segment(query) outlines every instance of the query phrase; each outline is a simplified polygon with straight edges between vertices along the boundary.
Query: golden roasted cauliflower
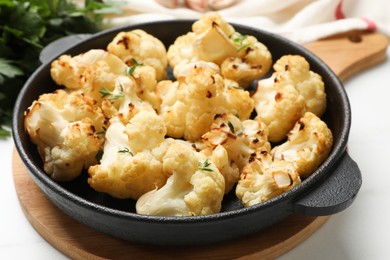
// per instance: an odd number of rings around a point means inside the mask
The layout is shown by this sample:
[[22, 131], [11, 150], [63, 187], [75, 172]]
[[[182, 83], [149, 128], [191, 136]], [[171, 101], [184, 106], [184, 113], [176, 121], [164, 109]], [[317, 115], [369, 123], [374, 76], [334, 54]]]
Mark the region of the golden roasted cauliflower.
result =
[[210, 147], [202, 145], [200, 149], [195, 144], [195, 148], [205, 155], [209, 160], [213, 162], [223, 176], [225, 181], [225, 194], [228, 194], [233, 188], [239, 180], [240, 170], [236, 164], [236, 163], [232, 161], [229, 157], [228, 151], [222, 145], [218, 145], [215, 147]]
[[207, 146], [214, 148], [221, 144], [227, 151], [229, 159], [237, 165], [240, 170], [247, 164], [252, 154], [259, 150], [270, 151], [271, 147], [267, 139], [268, 134], [264, 124], [257, 120], [252, 120], [250, 119], [242, 121], [232, 114], [217, 114], [215, 117], [210, 131], [201, 136], [203, 141]]
[[322, 116], [326, 109], [326, 96], [324, 83], [320, 75], [310, 70], [310, 66], [306, 59], [299, 55], [285, 55], [278, 60], [274, 65], [274, 68], [277, 74], [277, 80], [287, 81], [296, 88], [300, 95], [302, 95], [305, 101], [306, 111], [311, 112], [320, 117]]
[[163, 169], [162, 159], [169, 147], [174, 141], [173, 139], [164, 139], [166, 131], [165, 126], [161, 119], [155, 113], [148, 111], [142, 111], [133, 117], [127, 125], [117, 122], [112, 123], [108, 128], [106, 132], [106, 140], [103, 151], [103, 155], [99, 164], [92, 166], [88, 169], [89, 177], [88, 182], [92, 188], [100, 192], [105, 192], [116, 198], [128, 198], [137, 199], [143, 194], [155, 188], [164, 185], [169, 175]]
[[245, 88], [249, 86], [251, 82], [265, 75], [271, 67], [272, 63], [272, 56], [267, 47], [252, 36], [242, 35], [236, 32], [230, 37], [238, 49], [238, 55], [225, 59], [221, 65], [221, 74], [226, 78], [231, 79], [239, 83], [239, 85]]
[[78, 177], [83, 170], [98, 162], [95, 157], [99, 151], [103, 142], [103, 135], [101, 134], [105, 127], [106, 120], [100, 108], [96, 105], [96, 101], [80, 93], [76, 92], [68, 93], [63, 90], [57, 90], [53, 93], [41, 95], [38, 100], [34, 101], [25, 114], [24, 124], [31, 141], [36, 144], [40, 155], [44, 163], [44, 171], [53, 179], [57, 181], [68, 181]]
[[236, 196], [243, 202], [244, 206], [251, 206], [266, 201], [279, 195], [287, 191], [301, 183], [300, 177], [293, 163], [281, 160], [273, 160], [269, 153], [265, 152], [260, 152], [251, 159], [250, 163], [245, 166], [236, 187]]
[[163, 119], [166, 125], [168, 136], [175, 138], [183, 138], [189, 141], [196, 141], [205, 133], [209, 131], [215, 115], [221, 113], [228, 113], [237, 114], [240, 119], [248, 119], [253, 109], [253, 100], [250, 98], [249, 93], [237, 87], [232, 87], [232, 83], [228, 80], [224, 80], [222, 76], [212, 69], [200, 67], [195, 67], [188, 71], [188, 76], [176, 82], [168, 81], [159, 82], [157, 89], [157, 94], [161, 99], [161, 104], [158, 113]]
[[323, 163], [330, 153], [333, 143], [333, 138], [331, 130], [328, 127], [321, 119], [311, 112], [306, 112], [302, 118], [298, 121], [288, 135], [288, 140], [280, 145], [274, 147], [271, 151], [271, 153], [275, 160], [281, 160], [294, 163], [295, 166], [299, 174], [302, 178], [306, 178], [312, 173]]
[[128, 67], [126, 64], [117, 57], [103, 50], [97, 49], [93, 49], [89, 51], [73, 57], [69, 55], [63, 55], [52, 62], [50, 71], [52, 79], [59, 85], [61, 85], [71, 90], [77, 90], [82, 92], [100, 102], [100, 91], [104, 88], [111, 90], [114, 88], [116, 79], [118, 75], [124, 75]]
[[167, 57], [167, 52], [163, 43], [158, 39], [152, 35], [140, 29], [136, 29], [131, 31], [118, 33], [112, 41], [107, 45], [107, 51], [115, 55], [125, 62], [129, 66], [134, 66], [135, 62], [149, 66], [155, 69], [155, 78], [159, 81], [165, 79], [167, 75], [167, 68], [168, 64]]
[[135, 89], [137, 95], [154, 106], [158, 103], [154, 92], [157, 84], [155, 69], [149, 66], [139, 64], [127, 65], [116, 56], [104, 50], [98, 49], [92, 49], [92, 50], [72, 57], [68, 55], [63, 55], [51, 63], [51, 75], [53, 79], [58, 85], [62, 85], [71, 90], [82, 92], [98, 101], [99, 105], [105, 92], [113, 92], [118, 83], [118, 77], [127, 77], [133, 82]]
[[136, 203], [136, 213], [147, 215], [172, 216], [195, 216], [211, 214], [220, 212], [225, 186], [224, 179], [213, 162], [209, 161], [206, 156], [193, 150], [187, 145], [180, 143], [176, 143], [170, 146], [163, 159], [163, 168], [165, 172], [171, 175], [164, 186], [155, 189], [141, 196]]
[[192, 31], [177, 38], [175, 42], [168, 48], [167, 56], [170, 65], [173, 69], [173, 73], [176, 78], [180, 76], [188, 63], [193, 63], [199, 61], [214, 63], [221, 67], [221, 74], [226, 78], [236, 81], [240, 86], [245, 88], [254, 80], [266, 74], [272, 65], [272, 56], [265, 45], [261, 43], [253, 36], [245, 36], [240, 34], [217, 13], [208, 13], [192, 24]]
[[255, 109], [259, 120], [265, 123], [269, 129], [269, 140], [272, 142], [278, 142], [284, 139], [289, 131], [291, 130], [297, 120], [307, 111], [315, 113], [321, 116], [326, 107], [326, 95], [324, 89], [324, 84], [320, 76], [309, 69], [309, 65], [303, 57], [296, 55], [286, 55], [279, 59], [274, 66], [275, 71], [271, 77], [258, 81], [257, 91], [252, 97], [255, 102]]
[[101, 107], [105, 115], [112, 121], [119, 121], [125, 124], [135, 115], [141, 111], [150, 111], [154, 112], [153, 106], [150, 103], [143, 100], [137, 95], [137, 90], [138, 90], [136, 82], [133, 79], [126, 76], [118, 76], [115, 81], [115, 87], [111, 90], [104, 88], [100, 90]]
[[[30, 106], [25, 115], [25, 128], [43, 160], [44, 170], [55, 181], [73, 181], [84, 169], [89, 174], [88, 183], [95, 191], [106, 193], [115, 198], [136, 200], [136, 212], [145, 215], [170, 216], [197, 216], [217, 213], [221, 211], [223, 196], [233, 191], [245, 206], [251, 206], [273, 198], [295, 187], [316, 170], [327, 159], [333, 144], [332, 132], [320, 118], [326, 110], [326, 96], [324, 83], [320, 75], [312, 71], [306, 59], [298, 55], [284, 55], [273, 66], [274, 71], [270, 77], [261, 79], [269, 70], [272, 65], [272, 56], [267, 47], [253, 36], [241, 34], [217, 13], [209, 12], [192, 24], [192, 31], [178, 37], [167, 49], [160, 40], [140, 29], [118, 33], [107, 46], [107, 50], [95, 49], [73, 56], [63, 55], [51, 63], [50, 74], [55, 83], [65, 88], [49, 94], [43, 94]], [[253, 96], [246, 89], [257, 80], [257, 88]], [[173, 72], [174, 80], [167, 80], [168, 64]]]

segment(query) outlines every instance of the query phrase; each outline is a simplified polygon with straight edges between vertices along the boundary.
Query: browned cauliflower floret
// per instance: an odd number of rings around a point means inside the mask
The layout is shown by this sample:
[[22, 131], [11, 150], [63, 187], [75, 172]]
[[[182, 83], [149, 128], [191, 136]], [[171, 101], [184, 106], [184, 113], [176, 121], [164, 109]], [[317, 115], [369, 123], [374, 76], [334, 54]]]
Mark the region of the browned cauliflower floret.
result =
[[103, 139], [103, 135], [98, 134], [104, 130], [106, 120], [100, 108], [96, 106], [96, 101], [83, 95], [83, 94], [75, 92], [69, 94], [63, 90], [58, 90], [54, 93], [41, 95], [37, 101], [34, 101], [30, 108], [26, 112], [24, 124], [32, 142], [37, 145], [39, 153], [44, 162], [44, 171], [53, 179], [57, 181], [66, 181], [74, 179], [81, 173], [83, 169], [98, 162], [95, 158], [100, 149]]
[[230, 192], [239, 179], [239, 175], [242, 169], [248, 162], [252, 154], [259, 150], [270, 151], [270, 145], [267, 140], [267, 131], [261, 122], [253, 120], [245, 120], [241, 122], [238, 118], [230, 114], [219, 114], [215, 116], [214, 121], [209, 132], [205, 133], [202, 137], [203, 142], [206, 148], [199, 145], [196, 147], [212, 161], [214, 162], [224, 177], [225, 179], [225, 191], [226, 193]]
[[196, 34], [195, 39], [194, 46], [195, 54], [199, 60], [209, 61], [221, 65], [224, 60], [229, 57], [236, 56], [238, 52], [237, 48], [234, 44], [229, 37], [230, 36], [235, 33], [234, 28], [229, 24], [217, 13], [208, 13], [195, 22], [194, 22], [192, 26], [192, 31]]
[[[215, 147], [210, 147], [206, 146], [198, 150], [202, 153], [210, 160], [214, 163], [220, 172], [223, 176], [225, 180], [225, 194], [229, 193], [233, 188], [239, 180], [240, 170], [236, 164], [230, 160], [229, 155], [226, 149], [222, 145], [218, 145]], [[197, 146], [194, 147], [198, 149]]]
[[273, 161], [271, 156], [267, 153], [263, 152], [252, 158], [251, 162], [245, 166], [236, 187], [236, 196], [243, 201], [244, 206], [251, 206], [268, 200], [281, 194], [286, 191], [287, 191], [301, 183], [299, 175], [292, 162], [284, 161]]
[[137, 94], [137, 85], [135, 81], [131, 78], [124, 76], [118, 76], [115, 81], [115, 86], [111, 91], [105, 88], [101, 89], [100, 93], [102, 102], [101, 103], [101, 107], [105, 115], [112, 121], [119, 121], [125, 124], [136, 114], [143, 110], [155, 112], [151, 104], [141, 99]]
[[232, 35], [235, 31], [235, 30], [232, 25], [231, 25], [226, 21], [223, 19], [221, 15], [216, 12], [210, 12], [200, 17], [200, 19], [194, 22], [192, 26], [192, 31], [198, 35], [203, 33], [207, 31], [215, 24], [217, 24], [220, 30], [226, 35]]
[[252, 97], [255, 102], [255, 109], [257, 113], [257, 119], [264, 123], [268, 127], [269, 133], [268, 139], [272, 142], [278, 142], [284, 139], [289, 131], [291, 130], [295, 123], [301, 116], [304, 112], [305, 104], [303, 97], [299, 93], [292, 85], [283, 83], [281, 82], [275, 83], [275, 77], [273, 76], [270, 78], [259, 81], [256, 93]]
[[107, 193], [116, 198], [130, 198], [137, 199], [143, 194], [155, 188], [164, 185], [168, 177], [167, 173], [163, 169], [162, 159], [169, 146], [175, 141], [172, 139], [163, 139], [166, 133], [164, 123], [155, 113], [147, 111], [142, 111], [134, 116], [126, 126], [119, 122], [112, 123], [108, 128], [106, 134], [106, 141], [104, 147], [102, 159], [98, 165], [91, 166], [88, 171], [90, 178], [87, 180], [91, 187], [98, 191]]
[[179, 36], [175, 40], [174, 44], [170, 45], [167, 52], [167, 56], [170, 67], [173, 69], [173, 74], [177, 79], [181, 73], [182, 67], [189, 63], [193, 62], [198, 61], [198, 58], [196, 57], [193, 43], [195, 42], [195, 38], [196, 36], [194, 32], [188, 32], [187, 34]]
[[173, 69], [173, 73], [176, 78], [180, 76], [188, 63], [192, 63], [198, 61], [203, 61], [213, 63], [221, 67], [221, 74], [227, 78], [238, 82], [241, 87], [246, 87], [254, 80], [264, 75], [270, 69], [272, 62], [272, 57], [266, 46], [261, 43], [253, 36], [244, 36], [240, 34], [217, 13], [208, 13], [203, 16], [193, 24], [191, 32], [179, 37], [169, 48], [167, 54], [168, 60], [170, 65]]
[[162, 116], [167, 128], [167, 132], [170, 137], [179, 138], [183, 138], [190, 141], [195, 141], [199, 139], [201, 135], [209, 131], [215, 114], [229, 112], [227, 113], [237, 114], [241, 120], [248, 119], [253, 109], [253, 102], [248, 93], [242, 89], [231, 87], [231, 82], [223, 79], [223, 77], [210, 68], [195, 67], [189, 71], [187, 77], [175, 82], [169, 81], [158, 82], [157, 93], [161, 100], [161, 104], [158, 113]]
[[138, 29], [127, 32], [119, 32], [112, 41], [107, 45], [107, 51], [117, 56], [129, 66], [133, 66], [135, 61], [140, 64], [148, 65], [155, 69], [155, 76], [158, 81], [162, 80], [166, 78], [166, 71], [168, 63], [166, 49], [163, 43], [158, 39], [144, 31], [139, 29]]
[[176, 143], [170, 146], [163, 159], [163, 166], [164, 170], [171, 175], [163, 187], [150, 191], [139, 198], [136, 204], [136, 212], [140, 214], [149, 215], [174, 216], [194, 216], [211, 214], [220, 212], [225, 186], [224, 179], [216, 167], [213, 162], [209, 161], [206, 156], [193, 150], [187, 145], [180, 143]]
[[320, 75], [310, 70], [310, 66], [304, 57], [297, 55], [285, 55], [276, 62], [274, 66], [278, 79], [276, 80], [285, 80], [295, 87], [300, 94], [304, 97], [307, 112], [311, 112], [315, 114], [320, 118], [326, 110], [326, 96], [324, 84]]
[[259, 150], [270, 151], [271, 147], [267, 139], [267, 130], [264, 124], [257, 120], [249, 120], [240, 121], [240, 119], [231, 114], [221, 114], [216, 115], [210, 131], [206, 133], [202, 136], [203, 141], [210, 147], [216, 147], [221, 144], [227, 151], [230, 160], [236, 164], [240, 170], [247, 164], [252, 154]]
[[236, 32], [236, 33], [231, 36], [232, 41], [233, 41], [239, 50], [238, 55], [225, 59], [221, 65], [221, 74], [226, 78], [231, 79], [239, 83], [239, 85], [243, 87], [247, 87], [253, 81], [257, 79], [266, 74], [269, 70], [272, 64], [272, 56], [267, 47], [252, 36], [244, 36]]
[[155, 77], [155, 72], [153, 68], [149, 66], [137, 66], [132, 73], [130, 79], [134, 80], [138, 97], [139, 97], [143, 100], [146, 101], [152, 105], [155, 109], [158, 107], [159, 103], [159, 99], [157, 95], [156, 96], [156, 91], [157, 81]]
[[154, 106], [157, 105], [157, 98], [154, 93], [157, 84], [155, 70], [151, 67], [138, 64], [134, 64], [129, 67], [121, 60], [116, 56], [103, 50], [98, 49], [94, 49], [85, 53], [72, 57], [68, 55], [63, 55], [53, 62], [51, 66], [51, 75], [53, 79], [57, 84], [62, 85], [69, 89], [80, 91], [93, 98], [100, 104], [105, 95], [104, 92], [113, 92], [118, 83], [118, 77], [127, 77], [133, 82], [135, 89], [135, 93], [141, 98], [150, 103]]
[[275, 63], [274, 67], [275, 71], [270, 78], [258, 81], [257, 91], [253, 96], [256, 111], [260, 120], [266, 124], [269, 128], [270, 135], [269, 140], [273, 142], [278, 142], [284, 139], [295, 123], [306, 111], [314, 113], [320, 117], [326, 109], [326, 96], [324, 88], [324, 84], [320, 76], [310, 70], [308, 62], [303, 57], [296, 55], [287, 55], [282, 57]]
[[273, 148], [271, 152], [275, 160], [282, 160], [294, 163], [297, 170], [302, 178], [306, 178], [318, 168], [325, 160], [329, 155], [333, 142], [333, 138], [331, 130], [328, 127], [323, 121], [311, 112], [306, 112], [304, 116], [298, 121], [288, 135], [288, 140], [284, 143]]
[[63, 55], [51, 63], [51, 75], [53, 79], [58, 85], [62, 85], [69, 89], [82, 91], [87, 95], [99, 101], [101, 95], [100, 90], [104, 88], [111, 90], [114, 88], [117, 75], [124, 75], [128, 66], [117, 57], [103, 50], [98, 49], [94, 49], [85, 53], [72, 57], [68, 55]]

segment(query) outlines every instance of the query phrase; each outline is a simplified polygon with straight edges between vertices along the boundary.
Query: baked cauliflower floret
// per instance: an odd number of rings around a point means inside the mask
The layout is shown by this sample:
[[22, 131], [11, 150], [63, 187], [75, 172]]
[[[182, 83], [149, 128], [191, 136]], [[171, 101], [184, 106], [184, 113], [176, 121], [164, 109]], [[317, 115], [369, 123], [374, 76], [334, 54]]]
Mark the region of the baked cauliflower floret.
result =
[[136, 66], [134, 70], [131, 74], [131, 79], [134, 80], [137, 92], [137, 96], [141, 98], [142, 100], [146, 101], [150, 104], [156, 109], [159, 104], [159, 100], [156, 94], [156, 90], [157, 82], [155, 74], [155, 70], [151, 67], [142, 65], [143, 66]]
[[194, 45], [196, 34], [193, 32], [188, 32], [187, 34], [183, 35], [177, 37], [172, 45], [169, 46], [167, 53], [167, 58], [170, 66], [173, 70], [173, 75], [177, 78], [181, 73], [182, 67], [189, 63], [194, 62], [199, 60], [195, 54]]
[[212, 62], [221, 65], [224, 60], [229, 57], [236, 56], [238, 52], [236, 47], [229, 37], [231, 35], [235, 32], [234, 28], [229, 24], [217, 13], [209, 13], [203, 16], [192, 25], [192, 29], [196, 36], [194, 44], [195, 55], [201, 60]]
[[162, 116], [167, 127], [167, 132], [170, 137], [179, 138], [183, 138], [189, 141], [196, 141], [205, 133], [209, 131], [215, 114], [227, 112], [238, 115], [242, 119], [248, 119], [253, 109], [253, 102], [248, 93], [242, 89], [235, 88], [231, 88], [231, 83], [226, 81], [215, 71], [209, 68], [195, 67], [189, 71], [187, 77], [175, 82], [169, 81], [158, 82], [157, 93], [161, 100], [161, 104], [158, 113]]
[[166, 133], [166, 128], [164, 123], [162, 119], [153, 111], [142, 111], [137, 114], [130, 120], [126, 126], [125, 132], [128, 137], [129, 143], [131, 150], [136, 153], [141, 152], [145, 150], [150, 150], [157, 146], [164, 141]]
[[246, 88], [253, 81], [265, 75], [269, 70], [272, 64], [272, 56], [267, 47], [252, 36], [245, 36], [236, 32], [229, 38], [234, 42], [238, 49], [238, 55], [233, 56], [225, 59], [221, 65], [221, 74], [226, 78], [231, 79], [239, 83], [239, 85]]
[[305, 101], [306, 108], [305, 111], [315, 113], [318, 117], [322, 116], [326, 109], [326, 96], [324, 84], [320, 75], [310, 70], [310, 66], [304, 57], [297, 55], [285, 55], [278, 60], [274, 65], [275, 70], [277, 75], [277, 80], [287, 81], [296, 88], [298, 92], [302, 95]]
[[272, 62], [272, 56], [265, 45], [261, 44], [254, 36], [244, 36], [240, 34], [217, 13], [208, 13], [203, 16], [192, 25], [192, 31], [186, 34], [177, 38], [175, 42], [169, 47], [167, 54], [168, 60], [170, 65], [173, 69], [173, 73], [176, 78], [180, 76], [188, 63], [192, 63], [198, 61], [202, 61], [216, 64], [217, 66], [221, 66], [221, 72], [224, 77], [238, 82], [241, 87], [246, 87], [254, 80], [264, 75], [270, 69]]
[[255, 103], [255, 109], [257, 113], [257, 119], [264, 123], [267, 127], [269, 132], [268, 139], [272, 142], [278, 142], [284, 139], [289, 131], [292, 129], [297, 120], [301, 117], [305, 110], [305, 100], [293, 86], [285, 82], [275, 82], [276, 77], [272, 75], [269, 79], [259, 80], [256, 93], [252, 97]]
[[293, 163], [286, 161], [273, 161], [271, 156], [267, 153], [263, 152], [252, 158], [250, 163], [245, 166], [241, 174], [240, 179], [236, 187], [236, 195], [243, 202], [244, 206], [251, 206], [266, 201], [287, 191], [301, 183], [300, 177], [293, 164]]
[[155, 76], [158, 81], [162, 80], [166, 78], [166, 69], [168, 63], [166, 49], [164, 45], [160, 40], [140, 29], [136, 29], [128, 32], [120, 32], [115, 37], [107, 46], [107, 51], [117, 56], [129, 66], [133, 66], [135, 59], [138, 63], [150, 66], [155, 69]]
[[[210, 70], [204, 70], [201, 67], [194, 70], [186, 77], [184, 82], [161, 81], [157, 87], [157, 92], [163, 102], [158, 110], [159, 115], [162, 116], [167, 128], [167, 135], [174, 138], [183, 138], [187, 140], [194, 141], [198, 139], [203, 133], [207, 132], [211, 124], [213, 116], [213, 105], [217, 90], [217, 83], [214, 79], [214, 71]], [[216, 78], [221, 82], [222, 78]]]
[[117, 75], [124, 75], [128, 67], [126, 64], [117, 57], [103, 50], [97, 49], [93, 49], [89, 51], [73, 57], [66, 55], [61, 56], [51, 64], [51, 75], [53, 79], [58, 85], [62, 85], [69, 89], [82, 91], [87, 95], [99, 101], [100, 94], [99, 91], [104, 88], [111, 90], [114, 88]]
[[69, 94], [63, 90], [58, 90], [53, 93], [41, 95], [38, 100], [34, 101], [30, 108], [26, 111], [24, 124], [32, 142], [37, 145], [39, 153], [44, 162], [44, 171], [53, 179], [57, 181], [68, 181], [74, 179], [81, 173], [83, 169], [98, 162], [95, 157], [99, 151], [103, 140], [103, 136], [99, 134], [104, 130], [106, 120], [100, 108], [96, 106], [96, 101], [80, 93], [73, 92]]
[[333, 142], [333, 138], [331, 130], [328, 127], [323, 121], [311, 112], [306, 112], [304, 116], [298, 121], [292, 130], [288, 133], [288, 140], [284, 143], [273, 148], [271, 152], [275, 160], [282, 160], [290, 162], [293, 162], [299, 173], [302, 178], [306, 178], [318, 168], [323, 163], [330, 153]]
[[[102, 159], [98, 165], [91, 166], [88, 171], [90, 178], [87, 180], [91, 187], [100, 192], [105, 192], [116, 198], [128, 198], [137, 199], [143, 194], [155, 188], [164, 185], [169, 176], [163, 170], [162, 158], [170, 145], [175, 141], [172, 139], [164, 139], [165, 131], [165, 126], [156, 114], [144, 111], [136, 115], [126, 126], [119, 122], [112, 123], [108, 128], [106, 134], [106, 141], [104, 147]], [[156, 126], [144, 132], [146, 126]], [[139, 124], [141, 118], [143, 118], [144, 125]]]
[[111, 91], [105, 88], [100, 90], [101, 107], [105, 115], [112, 121], [119, 121], [125, 124], [135, 115], [141, 111], [150, 111], [155, 112], [151, 104], [141, 99], [137, 94], [138, 89], [135, 80], [129, 77], [125, 76], [118, 76], [115, 81], [115, 86]]
[[227, 150], [221, 145], [217, 145], [216, 147], [207, 147], [207, 146], [199, 151], [204, 154], [208, 159], [214, 163], [220, 172], [223, 176], [225, 180], [225, 194], [228, 194], [232, 190], [234, 186], [239, 180], [240, 170], [236, 164], [236, 163], [230, 160]]
[[206, 133], [202, 136], [202, 140], [210, 147], [214, 148], [221, 144], [227, 151], [229, 159], [237, 165], [240, 170], [247, 164], [252, 154], [259, 150], [270, 151], [271, 147], [267, 139], [267, 130], [264, 124], [256, 120], [248, 120], [240, 121], [240, 119], [231, 114], [221, 114], [216, 115], [210, 131]]
[[319, 75], [311, 71], [308, 63], [302, 56], [296, 55], [285, 55], [278, 60], [274, 65], [275, 71], [271, 77], [267, 79], [259, 80], [256, 93], [252, 97], [255, 102], [255, 109], [261, 121], [265, 123], [269, 128], [270, 135], [269, 140], [273, 142], [278, 142], [284, 139], [295, 123], [306, 112], [311, 112], [320, 117], [324, 112], [326, 108], [326, 96], [322, 79]]
[[213, 162], [209, 161], [205, 155], [196, 152], [187, 145], [179, 143], [176, 143], [170, 146], [163, 159], [163, 166], [164, 170], [171, 175], [163, 187], [150, 191], [139, 198], [136, 204], [136, 212], [140, 214], [149, 215], [174, 216], [194, 216], [211, 214], [220, 212], [222, 199], [223, 199], [225, 186], [224, 179], [216, 167]]

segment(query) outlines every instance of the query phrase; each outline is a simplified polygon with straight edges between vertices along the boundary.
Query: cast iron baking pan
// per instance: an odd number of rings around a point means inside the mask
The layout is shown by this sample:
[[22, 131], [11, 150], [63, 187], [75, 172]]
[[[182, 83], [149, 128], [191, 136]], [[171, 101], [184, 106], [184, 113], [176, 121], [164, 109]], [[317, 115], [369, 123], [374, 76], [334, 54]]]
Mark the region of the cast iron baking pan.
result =
[[13, 138], [20, 157], [34, 180], [50, 200], [63, 211], [75, 219], [104, 233], [133, 242], [162, 245], [194, 245], [214, 243], [238, 238], [261, 230], [281, 220], [294, 213], [316, 216], [335, 214], [347, 208], [354, 200], [360, 188], [362, 180], [360, 171], [356, 163], [351, 159], [346, 150], [351, 123], [351, 111], [347, 95], [337, 76], [318, 58], [306, 49], [275, 34], [239, 25], [233, 25], [239, 33], [252, 35], [267, 46], [272, 53], [274, 61], [285, 54], [298, 54], [304, 56], [310, 64], [312, 70], [320, 74], [325, 82], [327, 97], [327, 110], [322, 119], [328, 124], [334, 136], [334, 145], [328, 158], [314, 173], [295, 188], [279, 196], [260, 204], [244, 208], [233, 192], [224, 198], [222, 212], [205, 216], [183, 217], [164, 217], [139, 215], [135, 213], [135, 202], [131, 200], [119, 200], [93, 190], [87, 183], [87, 173], [82, 174], [78, 179], [67, 183], [56, 183], [44, 173], [41, 160], [35, 146], [30, 141], [23, 124], [24, 112], [39, 95], [59, 88], [50, 78], [50, 62], [61, 54], [77, 55], [92, 49], [105, 48], [118, 32], [136, 29], [142, 29], [158, 38], [168, 47], [177, 37], [191, 31], [192, 20], [176, 20], [174, 21], [152, 22], [108, 30], [97, 34], [72, 36], [51, 45], [42, 53], [41, 59], [43, 63], [28, 80], [19, 95], [15, 107], [13, 118]]

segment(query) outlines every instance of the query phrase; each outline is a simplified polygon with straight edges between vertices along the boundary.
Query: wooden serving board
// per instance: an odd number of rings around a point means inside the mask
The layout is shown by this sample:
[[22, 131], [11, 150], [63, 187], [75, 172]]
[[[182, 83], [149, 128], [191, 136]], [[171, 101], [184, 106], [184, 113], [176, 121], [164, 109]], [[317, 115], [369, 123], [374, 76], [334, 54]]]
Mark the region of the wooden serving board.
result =
[[[16, 191], [22, 208], [28, 220], [43, 238], [64, 254], [74, 259], [204, 259], [208, 258], [215, 259], [272, 259], [278, 257], [307, 239], [328, 220], [330, 216], [320, 217], [311, 217], [299, 215], [292, 215], [280, 222], [264, 230], [244, 238], [230, 242], [198, 247], [169, 247], [142, 245], [129, 242], [109, 236], [84, 225], [69, 217], [50, 202], [31, 178], [15, 149], [13, 155], [13, 174]], [[306, 45], [306, 47], [316, 54], [330, 66], [342, 80], [346, 80], [349, 76], [377, 63], [386, 58], [386, 51], [389, 40], [381, 34], [371, 33], [364, 34], [353, 32], [352, 33], [322, 40]]]

